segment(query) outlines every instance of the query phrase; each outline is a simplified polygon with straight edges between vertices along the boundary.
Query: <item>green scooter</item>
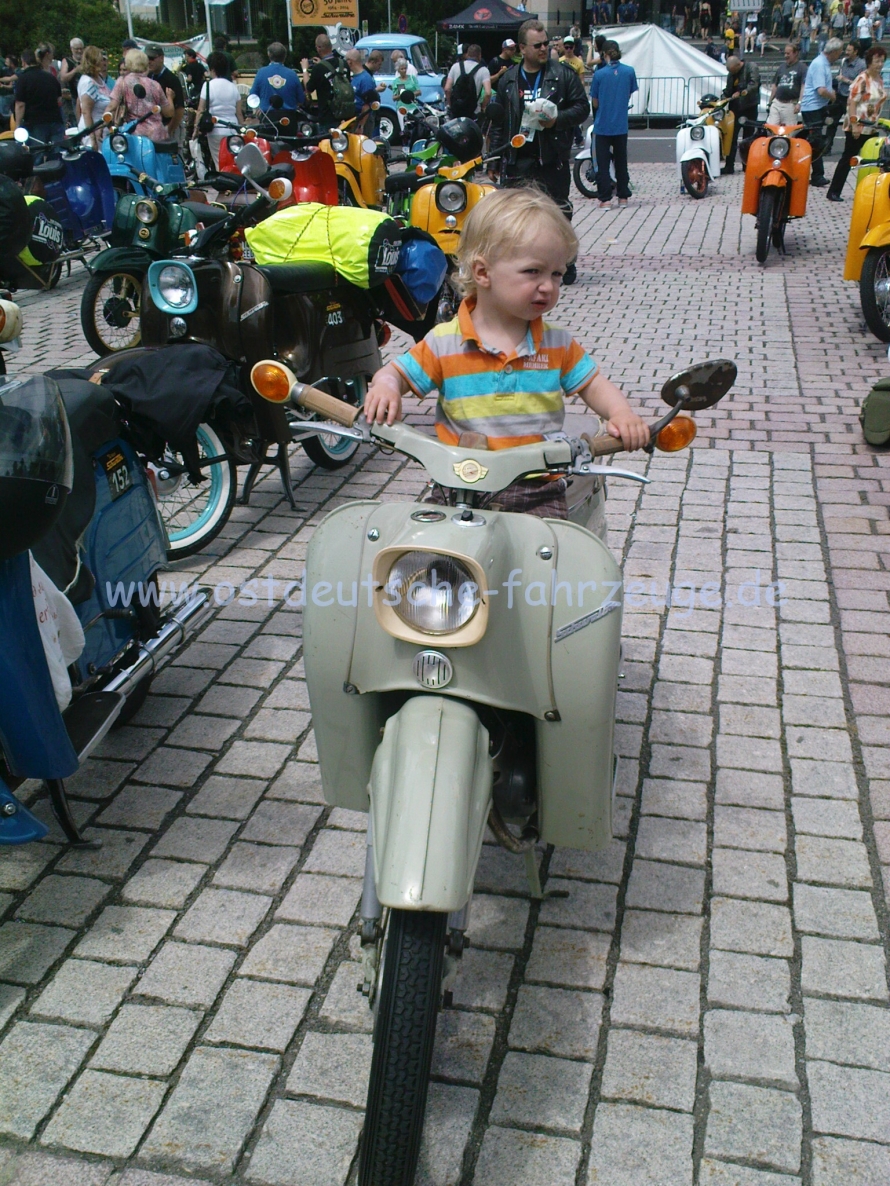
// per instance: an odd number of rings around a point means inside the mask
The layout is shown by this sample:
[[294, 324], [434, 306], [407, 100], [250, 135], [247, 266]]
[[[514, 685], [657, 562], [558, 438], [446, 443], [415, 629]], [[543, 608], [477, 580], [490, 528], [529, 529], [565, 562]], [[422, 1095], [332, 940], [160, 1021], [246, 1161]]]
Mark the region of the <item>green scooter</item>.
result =
[[[603, 479], [649, 480], [638, 474], [597, 464], [597, 459], [624, 449], [612, 436], [553, 439], [497, 451], [443, 444], [405, 423], [349, 427], [359, 413], [299, 382], [276, 360], [254, 366], [251, 381], [263, 396], [332, 417], [323, 431], [364, 439], [418, 462], [441, 492], [443, 503], [348, 501], [324, 518], [310, 540], [302, 587], [304, 659], [325, 799], [331, 805], [368, 813], [361, 935], [365, 994], [377, 1014], [358, 1186], [411, 1186], [417, 1166], [438, 1010], [450, 1001], [470, 918], [470, 904], [486, 823], [503, 848], [524, 858], [532, 896], [542, 898], [535, 852], [537, 842], [591, 851], [610, 843], [616, 770], [613, 737], [622, 616], [622, 570], [592, 527], [601, 526]], [[737, 377], [735, 364], [724, 360], [695, 365], [666, 382], [661, 394], [673, 410], [651, 426], [651, 447], [674, 451], [691, 443], [696, 423], [680, 413], [709, 408], [725, 395]], [[497, 494], [519, 479], [570, 476], [568, 521], [495, 510]]]

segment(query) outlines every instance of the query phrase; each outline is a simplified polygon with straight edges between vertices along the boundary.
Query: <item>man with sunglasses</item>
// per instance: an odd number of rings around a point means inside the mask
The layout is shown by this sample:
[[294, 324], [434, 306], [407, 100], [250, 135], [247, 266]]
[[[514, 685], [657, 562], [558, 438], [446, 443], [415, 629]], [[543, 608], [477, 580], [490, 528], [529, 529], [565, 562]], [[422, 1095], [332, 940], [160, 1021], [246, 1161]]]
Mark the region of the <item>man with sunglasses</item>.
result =
[[[571, 180], [571, 155], [574, 130], [584, 122], [589, 113], [588, 101], [579, 77], [572, 68], [549, 57], [550, 40], [540, 20], [532, 19], [521, 24], [517, 37], [521, 61], [506, 71], [497, 86], [497, 100], [504, 110], [504, 119], [491, 128], [491, 153], [501, 154], [505, 183], [509, 186], [534, 183], [550, 195], [560, 206], [569, 221], [573, 212], [569, 196]], [[572, 284], [577, 273], [572, 261], [563, 278], [563, 284]], [[526, 140], [519, 148], [512, 147], [511, 140], [521, 132]]]

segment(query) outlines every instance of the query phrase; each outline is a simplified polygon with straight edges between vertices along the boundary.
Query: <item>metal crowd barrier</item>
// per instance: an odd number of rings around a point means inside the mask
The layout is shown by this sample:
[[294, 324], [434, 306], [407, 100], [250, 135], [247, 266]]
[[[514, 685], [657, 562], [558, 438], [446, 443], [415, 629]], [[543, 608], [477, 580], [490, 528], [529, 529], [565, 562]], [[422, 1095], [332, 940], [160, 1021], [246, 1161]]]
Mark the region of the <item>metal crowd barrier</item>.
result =
[[680, 118], [698, 113], [698, 101], [704, 94], [713, 93], [719, 95], [725, 86], [727, 77], [725, 73], [690, 78], [676, 77], [637, 77], [639, 91], [633, 96], [629, 112], [631, 119], [642, 119], [648, 121], [653, 118], [675, 117]]

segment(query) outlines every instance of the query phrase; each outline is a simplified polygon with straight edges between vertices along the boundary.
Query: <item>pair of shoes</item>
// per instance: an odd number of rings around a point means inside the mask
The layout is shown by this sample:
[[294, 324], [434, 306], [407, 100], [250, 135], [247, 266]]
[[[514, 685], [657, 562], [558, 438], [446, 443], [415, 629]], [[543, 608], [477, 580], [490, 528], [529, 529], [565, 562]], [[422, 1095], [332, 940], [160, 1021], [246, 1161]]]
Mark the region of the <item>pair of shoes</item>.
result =
[[562, 279], [562, 286], [572, 285], [576, 282], [577, 276], [577, 272], [575, 263], [570, 263], [567, 267]]
[[610, 207], [611, 203], [611, 199], [606, 200], [600, 199], [599, 202], [599, 207], [601, 208]]
[[834, 202], [842, 202], [843, 200], [842, 195], [834, 193], [830, 190], [829, 190], [826, 195], [827, 200]]
[[723, 166], [720, 171], [722, 175], [732, 175], [734, 172], [734, 167]]
[[815, 179], [811, 180], [810, 185], [814, 187], [825, 187], [829, 185], [828, 179], [824, 178]]

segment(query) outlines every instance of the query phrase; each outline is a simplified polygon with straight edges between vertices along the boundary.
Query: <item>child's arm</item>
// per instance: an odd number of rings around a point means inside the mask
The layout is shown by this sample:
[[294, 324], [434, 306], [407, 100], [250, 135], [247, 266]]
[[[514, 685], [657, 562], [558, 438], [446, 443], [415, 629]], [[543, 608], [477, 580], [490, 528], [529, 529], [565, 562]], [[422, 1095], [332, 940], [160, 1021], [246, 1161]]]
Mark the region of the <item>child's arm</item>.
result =
[[410, 386], [400, 371], [390, 363], [381, 368], [374, 376], [368, 389], [364, 403], [364, 414], [368, 422], [386, 423], [392, 425], [396, 420], [400, 420], [402, 414], [401, 397], [410, 391]]
[[631, 408], [622, 391], [598, 370], [591, 381], [577, 393], [587, 406], [606, 420], [606, 431], [614, 437], [619, 438], [628, 450], [639, 449], [649, 444], [650, 438], [648, 425]]

